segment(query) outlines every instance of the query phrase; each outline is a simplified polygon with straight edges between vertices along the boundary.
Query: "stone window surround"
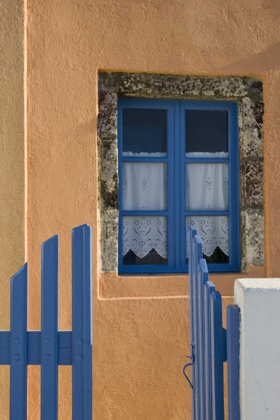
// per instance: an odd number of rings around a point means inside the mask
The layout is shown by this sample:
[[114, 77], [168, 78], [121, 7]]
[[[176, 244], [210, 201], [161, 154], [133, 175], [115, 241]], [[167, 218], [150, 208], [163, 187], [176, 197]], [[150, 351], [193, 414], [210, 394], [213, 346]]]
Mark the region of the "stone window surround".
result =
[[262, 81], [256, 78], [230, 76], [226, 77], [190, 76], [144, 73], [104, 72], [98, 72], [98, 95], [99, 103], [98, 126], [99, 180], [99, 208], [101, 272], [118, 272], [118, 154], [117, 131], [117, 103], [118, 97], [142, 98], [196, 100], [232, 100], [238, 102], [239, 146], [240, 172], [240, 233], [241, 255], [241, 272], [248, 272], [249, 266], [264, 266], [264, 227], [263, 170], [264, 166], [263, 145], [263, 115], [264, 111]]

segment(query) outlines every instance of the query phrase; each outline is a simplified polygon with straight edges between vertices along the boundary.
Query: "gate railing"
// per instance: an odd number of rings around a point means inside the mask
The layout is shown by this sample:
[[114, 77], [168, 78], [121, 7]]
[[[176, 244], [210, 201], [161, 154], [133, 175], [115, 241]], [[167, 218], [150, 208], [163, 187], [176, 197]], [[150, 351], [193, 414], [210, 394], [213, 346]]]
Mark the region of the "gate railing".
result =
[[41, 293], [41, 331], [27, 331], [27, 262], [11, 279], [11, 294], [10, 331], [0, 331], [0, 365], [10, 365], [10, 420], [27, 420], [27, 365], [41, 365], [41, 420], [56, 420], [58, 415], [58, 365], [72, 365], [72, 420], [92, 420], [92, 319], [91, 296], [91, 228], [87, 225], [82, 225], [72, 230], [72, 331], [58, 331], [58, 235], [49, 239], [42, 244]]
[[[191, 361], [184, 368], [184, 373], [192, 387], [192, 420], [224, 420], [224, 390], [223, 363], [228, 361], [228, 404], [229, 420], [240, 420], [239, 399], [239, 321], [240, 311], [236, 305], [227, 306], [227, 331], [222, 326], [222, 297], [210, 280], [207, 265], [203, 258], [201, 238], [197, 234], [196, 228], [191, 227], [189, 233], [189, 289], [190, 301]], [[186, 370], [187, 366], [191, 366], [191, 380], [187, 375]]]

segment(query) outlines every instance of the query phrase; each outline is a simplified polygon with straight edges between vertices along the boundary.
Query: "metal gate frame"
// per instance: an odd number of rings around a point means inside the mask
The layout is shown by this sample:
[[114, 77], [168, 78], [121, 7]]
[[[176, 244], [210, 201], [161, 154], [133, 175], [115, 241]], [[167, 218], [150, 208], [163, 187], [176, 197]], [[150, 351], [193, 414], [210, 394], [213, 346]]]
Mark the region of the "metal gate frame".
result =
[[[189, 227], [189, 280], [190, 312], [190, 345], [191, 351], [190, 362], [184, 366], [183, 371], [192, 389], [192, 420], [224, 420], [224, 376], [223, 363], [228, 362], [228, 420], [240, 420], [239, 389], [239, 333], [240, 311], [237, 305], [228, 305], [227, 310], [227, 331], [222, 327], [222, 301], [221, 294], [216, 290], [215, 286], [209, 279], [209, 274], [206, 262], [203, 258], [201, 238], [197, 234], [196, 227]], [[191, 365], [191, 379], [187, 376], [186, 369]]]

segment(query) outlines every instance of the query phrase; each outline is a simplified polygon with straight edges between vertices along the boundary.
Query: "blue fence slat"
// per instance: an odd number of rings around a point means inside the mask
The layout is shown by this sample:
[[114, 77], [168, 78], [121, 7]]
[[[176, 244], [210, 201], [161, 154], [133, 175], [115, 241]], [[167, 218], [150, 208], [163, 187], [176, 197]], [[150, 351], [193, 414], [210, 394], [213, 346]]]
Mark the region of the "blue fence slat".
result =
[[[192, 344], [194, 339], [193, 320], [193, 290], [194, 286], [193, 284], [194, 270], [193, 265], [191, 262], [189, 265], [189, 291], [190, 311], [190, 326], [191, 344]], [[192, 259], [193, 249], [192, 242], [193, 244], [193, 238], [197, 235], [197, 231], [194, 227], [190, 227], [189, 232], [189, 255], [190, 263]]]
[[92, 361], [91, 314], [91, 230], [89, 226], [83, 225], [72, 230], [72, 366], [72, 402], [73, 406], [72, 411], [72, 416], [73, 420], [88, 420], [92, 418], [92, 386], [91, 382], [92, 372]]
[[11, 326], [10, 343], [10, 420], [27, 420], [27, 263], [11, 278], [11, 305], [10, 322]]
[[200, 353], [199, 330], [199, 309], [198, 305], [199, 301], [198, 278], [198, 263], [202, 256], [202, 243], [200, 238], [197, 234], [193, 239], [192, 245], [193, 245], [192, 257], [193, 261], [194, 273], [194, 309], [193, 313], [194, 315], [194, 354], [195, 376], [194, 386], [195, 400], [195, 406], [196, 420], [201, 420], [200, 409], [200, 398], [199, 400], [200, 381], [201, 377], [199, 359], [200, 361]]
[[206, 408], [205, 413], [205, 420], [213, 420], [212, 411], [212, 391], [211, 393], [212, 385], [212, 376], [211, 371], [212, 373], [211, 362], [211, 324], [210, 303], [210, 299], [211, 293], [215, 291], [215, 285], [211, 281], [207, 281], [204, 286], [204, 306], [205, 328], [204, 332], [205, 336], [205, 404]]
[[56, 420], [58, 415], [58, 359], [57, 355], [58, 351], [57, 339], [58, 321], [58, 237], [57, 235], [45, 241], [42, 245], [41, 292], [42, 301], [41, 302], [42, 307], [41, 312], [41, 400], [41, 420]]
[[205, 352], [204, 321], [204, 286], [208, 279], [208, 271], [206, 263], [204, 259], [200, 259], [198, 266], [198, 277], [197, 281], [198, 287], [198, 313], [199, 335], [199, 355], [200, 377], [200, 389], [199, 393], [200, 405], [200, 415], [203, 420], [205, 417], [205, 413], [206, 409], [205, 404]]
[[240, 335], [240, 308], [236, 305], [231, 305], [227, 307], [227, 348], [228, 370], [228, 416], [229, 420], [240, 420], [240, 411], [239, 388], [239, 357]]
[[[189, 301], [190, 309], [189, 307], [190, 319], [190, 352], [192, 360], [191, 379], [193, 385], [195, 381], [195, 366], [193, 358], [194, 344], [194, 298], [195, 276], [195, 271], [193, 267], [193, 239], [197, 234], [197, 230], [193, 227], [189, 227], [189, 247], [188, 251], [190, 264], [189, 265]], [[194, 390], [192, 390], [192, 420], [196, 420], [195, 405], [195, 397]]]
[[84, 419], [87, 420], [92, 419], [92, 296], [91, 283], [92, 285], [91, 276], [92, 270], [91, 257], [92, 253], [91, 234], [91, 228], [88, 226], [84, 226], [83, 229], [83, 269], [83, 315], [84, 355]]
[[222, 302], [220, 293], [217, 291], [211, 292], [210, 301], [211, 325], [211, 355], [212, 359], [211, 363], [212, 369], [212, 404], [213, 420], [224, 420], [224, 397], [223, 374], [223, 339], [222, 316]]
[[191, 245], [192, 252], [191, 250], [192, 280], [193, 289], [192, 291], [193, 295], [192, 299], [193, 303], [193, 359], [192, 371], [193, 383], [193, 388], [194, 404], [193, 408], [194, 420], [200, 420], [200, 415], [198, 395], [199, 387], [198, 389], [199, 379], [199, 373], [197, 359], [197, 347], [198, 343], [197, 336], [197, 325], [198, 321], [197, 310], [197, 267], [196, 260], [195, 239], [196, 235], [192, 240]]

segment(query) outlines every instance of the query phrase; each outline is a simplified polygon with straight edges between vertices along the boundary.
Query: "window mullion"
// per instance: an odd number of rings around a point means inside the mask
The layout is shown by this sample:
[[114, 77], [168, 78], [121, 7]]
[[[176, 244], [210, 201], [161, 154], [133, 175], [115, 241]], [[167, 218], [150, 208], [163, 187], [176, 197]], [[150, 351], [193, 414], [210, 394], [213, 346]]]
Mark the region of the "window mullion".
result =
[[168, 248], [168, 266], [172, 269], [175, 264], [175, 254], [174, 256], [175, 248], [175, 237], [174, 214], [175, 210], [174, 195], [174, 168], [175, 164], [174, 159], [174, 135], [175, 131], [174, 116], [175, 102], [171, 101], [168, 110], [168, 169], [167, 167], [168, 175], [168, 183], [167, 187], [168, 201], [168, 220], [167, 218], [168, 228], [167, 244]]
[[174, 107], [175, 109], [174, 122], [175, 120], [175, 127], [173, 147], [174, 147], [174, 163], [175, 161], [174, 170], [174, 188], [175, 198], [174, 200], [175, 204], [174, 208], [175, 240], [175, 267], [181, 267], [181, 231], [180, 227], [181, 223], [181, 204], [180, 200], [181, 180], [180, 147], [180, 108], [179, 103], [177, 100]]

